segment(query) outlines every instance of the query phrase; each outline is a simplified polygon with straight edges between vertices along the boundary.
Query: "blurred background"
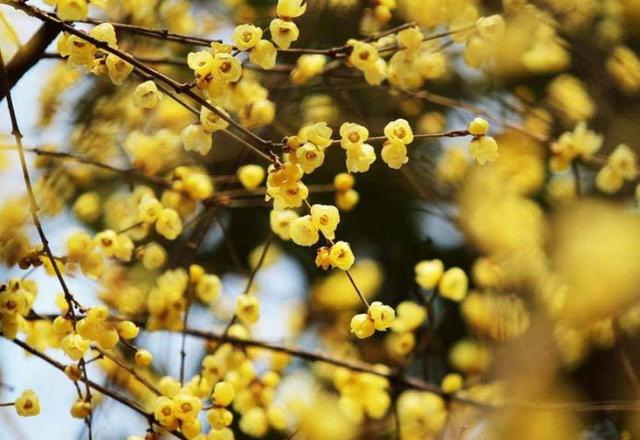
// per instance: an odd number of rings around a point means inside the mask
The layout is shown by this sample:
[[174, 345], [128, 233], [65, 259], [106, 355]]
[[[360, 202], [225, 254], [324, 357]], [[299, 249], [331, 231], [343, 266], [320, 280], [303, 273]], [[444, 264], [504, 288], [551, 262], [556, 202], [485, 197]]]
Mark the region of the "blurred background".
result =
[[[366, 296], [394, 306], [407, 299], [424, 305], [431, 297], [415, 284], [414, 266], [421, 260], [438, 258], [471, 274], [480, 256], [494, 256], [511, 276], [501, 285], [488, 285], [472, 276], [471, 287], [479, 292], [524, 298], [527, 326], [511, 335], [509, 330], [477, 329], [460, 307], [440, 297], [433, 299], [432, 334], [426, 350], [406, 371], [435, 384], [454, 370], [482, 381], [508, 377], [516, 384], [515, 392], [534, 400], [566, 402], [635, 401], [640, 387], [634, 376], [640, 362], [635, 333], [620, 335], [612, 329], [588, 334], [565, 351], [549, 347], [549, 335], [557, 332], [559, 317], [534, 300], [542, 283], [529, 279], [549, 267], [575, 282], [568, 308], [578, 316], [567, 327], [586, 327], [605, 318], [591, 309], [605, 310], [613, 302], [611, 314], [617, 317], [638, 303], [637, 212], [633, 198], [636, 182], [628, 182], [613, 196], [595, 188], [598, 161], [584, 161], [575, 168], [554, 173], [547, 165], [552, 141], [584, 120], [605, 139], [597, 157], [602, 162], [617, 145], [625, 141], [637, 153], [639, 102], [608, 69], [606, 61], [617, 46], [638, 48], [640, 1], [538, 1], [530, 2], [546, 14], [542, 17], [512, 15], [503, 40], [495, 44], [492, 65], [473, 69], [464, 59], [464, 43], [446, 39], [446, 73], [408, 91], [385, 83], [378, 87], [369, 86], [350, 68], [341, 68], [302, 84], [292, 84], [286, 72], [245, 73], [260, 82], [277, 108], [275, 123], [256, 129], [265, 138], [276, 140], [296, 133], [304, 123], [325, 121], [336, 130], [344, 120], [361, 123], [377, 136], [388, 121], [404, 116], [417, 133], [464, 129], [480, 108], [491, 115], [492, 129], [506, 158], [483, 171], [469, 160], [467, 139], [416, 140], [411, 146], [409, 163], [398, 172], [377, 161], [368, 173], [355, 175], [359, 201], [354, 210], [342, 213], [337, 236], [350, 242], [358, 262], [353, 274]], [[137, 114], [130, 104], [131, 86], [117, 88], [106, 79], [82, 74], [55, 100], [47, 98], [47, 89], [73, 74], [59, 59], [43, 59], [25, 74], [12, 91], [26, 147], [54, 147], [128, 165], [131, 159], [125, 147], [127, 130], [140, 130], [150, 135], [165, 127], [175, 134], [192, 121], [190, 115], [168, 107], [150, 115]], [[261, 340], [294, 342], [301, 346], [393, 365], [404, 364], [387, 353], [383, 335], [355, 343], [349, 340], [348, 321], [359, 306], [348, 285], [315, 268], [313, 251], [276, 239], [254, 283], [264, 309], [251, 334]], [[221, 276], [224, 292], [211, 311], [201, 304], [194, 307], [190, 320], [193, 327], [220, 331], [232, 315], [236, 299], [270, 234], [268, 206], [257, 196], [241, 207], [221, 209], [196, 258], [210, 272]], [[0, 439], [86, 438], [85, 425], [69, 416], [69, 407], [75, 398], [75, 388], [56, 371], [9, 342], [0, 340], [0, 401], [8, 401], [24, 388], [38, 391], [43, 408], [37, 423], [17, 417], [13, 411], [0, 411]], [[97, 188], [105, 195], [128, 191], [128, 181], [74, 164], [62, 171], [51, 164], [39, 164], [35, 174], [42, 182], [40, 198], [52, 201], [44, 226], [56, 255], [64, 255], [67, 234], [79, 228], [94, 233], [105, 225], [80, 221], [73, 214], [73, 202], [84, 192]], [[298, 24], [302, 34], [295, 47], [332, 47], [376, 30], [376, 21], [366, 19], [376, 1], [312, 0]], [[161, 18], [170, 29], [192, 28], [197, 35], [228, 40], [236, 22], [269, 23], [275, 1], [225, 1], [161, 2], [177, 6]], [[517, 425], [532, 438], [553, 438], [529, 425], [558, 419], [558, 438], [617, 439], [638, 428], [636, 406], [622, 412], [603, 407], [585, 410], [575, 419], [545, 412]], [[174, 161], [204, 167], [214, 175], [234, 175], [239, 165], [256, 162], [238, 142], [215, 135], [213, 155], [182, 155]], [[120, 439], [147, 428], [144, 420], [107, 399], [94, 412], [94, 439]], [[180, 335], [152, 331], [136, 341], [153, 353], [159, 373], [178, 375]], [[41, 269], [28, 272], [0, 266], [1, 278], [28, 276], [41, 287], [34, 309], [41, 314], [56, 313], [57, 283]], [[448, 356], [453, 346], [469, 337], [491, 349], [494, 364], [475, 372], [475, 360], [467, 371]], [[551, 66], [512, 61], [516, 51], [535, 52], [531, 42], [547, 37], [546, 20], [553, 20], [551, 40], [564, 51]], [[386, 27], [411, 19], [435, 33], [447, 29], [430, 23], [431, 0], [404, 0]], [[2, 201], [25, 192], [14, 151], [0, 151]], [[184, 58], [190, 49], [121, 33], [118, 44], [133, 51]], [[80, 276], [67, 279], [79, 302], [87, 306], [98, 304], [106, 288]], [[309, 185], [331, 183], [336, 173], [344, 171], [344, 154], [334, 150], [327, 157], [324, 166], [304, 181]], [[25, 43], [41, 23], [0, 4], [0, 11]], [[304, 388], [313, 367], [296, 360], [282, 386], [281, 398]], [[197, 373], [207, 347], [199, 340], [188, 338], [187, 376]], [[457, 147], [464, 151], [463, 178], [448, 174], [442, 158]], [[12, 145], [6, 101], [0, 102], [0, 144]], [[485, 15], [509, 11], [511, 1], [472, 2]], [[508, 306], [493, 317], [510, 326], [521, 311]], [[544, 141], [533, 140], [514, 129], [511, 125], [540, 128]], [[191, 71], [181, 66], [161, 66], [178, 80], [189, 80]], [[500, 186], [516, 189], [515, 208], [496, 195]], [[332, 191], [311, 194], [312, 203], [335, 203]], [[574, 205], [576, 197], [585, 196], [616, 205]], [[104, 370], [93, 364], [88, 372], [95, 380], [111, 383]], [[296, 55], [281, 54], [277, 63], [296, 64]], [[630, 223], [615, 216], [619, 209], [633, 213]], [[540, 396], [528, 389], [540, 384], [550, 395]], [[508, 438], [517, 429], [509, 425], [498, 438]], [[362, 438], [388, 438], [363, 429]], [[570, 78], [579, 78], [581, 92], [575, 92]], [[12, 48], [1, 35], [3, 55]], [[631, 231], [624, 237], [607, 235], [616, 231]], [[166, 243], [171, 256], [179, 244]], [[62, 353], [52, 350], [52, 357], [65, 361]], [[232, 188], [234, 184], [222, 183], [216, 189]], [[595, 280], [580, 277], [590, 271]], [[46, 52], [55, 53], [55, 42]]]

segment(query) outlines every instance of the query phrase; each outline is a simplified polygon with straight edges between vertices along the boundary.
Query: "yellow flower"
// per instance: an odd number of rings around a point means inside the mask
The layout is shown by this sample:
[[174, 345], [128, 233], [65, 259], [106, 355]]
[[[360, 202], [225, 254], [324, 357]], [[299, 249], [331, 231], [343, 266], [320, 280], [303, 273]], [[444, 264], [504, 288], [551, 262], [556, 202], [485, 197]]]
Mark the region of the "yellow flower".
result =
[[173, 240], [181, 234], [182, 230], [182, 222], [177, 212], [170, 208], [166, 208], [161, 211], [156, 222], [155, 227], [157, 232], [168, 240]]
[[153, 196], [146, 195], [142, 197], [142, 198], [138, 207], [138, 219], [146, 223], [154, 223], [157, 219], [161, 212], [163, 207], [159, 200]]
[[385, 340], [385, 348], [393, 357], [402, 358], [410, 353], [415, 346], [416, 339], [413, 333], [409, 332], [402, 333], [395, 333], [389, 334]]
[[392, 328], [395, 332], [410, 332], [416, 329], [425, 321], [427, 314], [425, 307], [410, 301], [402, 301], [397, 307], [397, 316], [393, 323]]
[[288, 49], [293, 41], [297, 40], [299, 36], [299, 30], [295, 23], [291, 21], [288, 21], [278, 18], [271, 20], [269, 28], [273, 42], [281, 49]]
[[350, 269], [354, 263], [355, 258], [350, 247], [349, 243], [343, 241], [339, 241], [332, 245], [329, 254], [329, 258], [332, 266], [333, 266], [346, 271]]
[[37, 416], [40, 412], [40, 406], [39, 399], [36, 393], [32, 389], [27, 389], [16, 399], [15, 404], [15, 408], [18, 415], [24, 417], [28, 417]]
[[355, 182], [355, 178], [351, 174], [345, 173], [338, 173], [334, 178], [334, 186], [337, 191], [342, 192], [347, 191], [353, 188]]
[[264, 69], [269, 70], [273, 68], [276, 64], [277, 50], [271, 41], [265, 40], [259, 40], [253, 48], [250, 53], [249, 58], [251, 62], [258, 65]]
[[332, 143], [331, 134], [332, 136], [332, 129], [324, 122], [319, 122], [314, 124], [303, 127], [300, 131], [300, 137], [303, 139], [313, 143], [314, 144], [323, 149], [329, 147]]
[[487, 134], [489, 130], [489, 122], [482, 118], [478, 117], [469, 123], [468, 127], [468, 131], [474, 136], [483, 136]]
[[305, 13], [307, 6], [307, 2], [302, 0], [278, 0], [276, 11], [278, 17], [288, 19], [295, 18], [300, 16]]
[[416, 264], [415, 269], [415, 282], [421, 287], [425, 289], [433, 289], [440, 280], [444, 271], [444, 265], [441, 260], [437, 259], [432, 260], [423, 260]]
[[201, 439], [203, 435], [202, 433], [201, 435], [202, 427], [201, 423], [199, 419], [191, 419], [188, 421], [183, 421], [180, 426], [181, 431], [187, 439], [199, 440], [199, 436]]
[[95, 192], [85, 192], [78, 197], [74, 203], [73, 208], [74, 214], [81, 220], [90, 223], [95, 222], [99, 217], [101, 213], [101, 200], [99, 195]]
[[336, 205], [340, 210], [345, 211], [350, 211], [355, 208], [359, 201], [359, 193], [353, 189], [348, 190], [343, 192], [338, 192], [336, 195]]
[[368, 171], [372, 163], [375, 161], [376, 157], [374, 148], [368, 144], [362, 144], [352, 149], [347, 150], [346, 166], [349, 172], [355, 173], [358, 172], [364, 172]]
[[381, 152], [381, 158], [390, 168], [395, 169], [400, 169], [404, 164], [408, 162], [407, 151], [407, 147], [403, 143], [397, 142], [391, 142], [387, 141], [384, 145]]
[[92, 407], [90, 402], [88, 402], [82, 398], [77, 398], [72, 405], [70, 410], [70, 414], [75, 418], [80, 419], [84, 419], [88, 417], [91, 413]]
[[476, 341], [469, 339], [465, 339], [456, 343], [449, 352], [449, 361], [456, 369], [466, 373], [482, 373], [487, 369], [491, 361], [491, 354], [485, 346]]
[[151, 353], [147, 350], [145, 349], [139, 349], [135, 351], [134, 359], [137, 366], [144, 367], [149, 366], [152, 362], [153, 361], [153, 357]]
[[476, 22], [476, 29], [479, 35], [484, 39], [488, 41], [495, 42], [501, 38], [504, 34], [506, 26], [504, 20], [501, 15], [495, 15], [480, 18]]
[[130, 321], [120, 321], [116, 326], [118, 333], [122, 338], [127, 340], [136, 338], [138, 335], [140, 330], [138, 326], [134, 323]]
[[239, 50], [245, 51], [253, 48], [261, 40], [263, 31], [258, 27], [251, 24], [244, 24], [236, 26], [232, 35], [232, 39], [234, 43]]
[[195, 420], [202, 406], [202, 401], [198, 398], [184, 393], [180, 393], [173, 398], [174, 414], [180, 421], [189, 422]]
[[187, 63], [189, 68], [193, 70], [197, 77], [202, 77], [206, 76], [212, 71], [213, 67], [213, 57], [211, 53], [206, 50], [195, 52], [190, 52], [187, 57]]
[[625, 93], [630, 95], [637, 93], [640, 88], [640, 61], [634, 51], [625, 46], [619, 46], [614, 48], [606, 64], [607, 69], [610, 75], [615, 79], [616, 83]]
[[260, 314], [260, 305], [259, 301], [256, 296], [250, 295], [242, 295], [238, 297], [236, 305], [236, 314], [238, 318], [243, 324], [248, 325], [253, 324], [258, 321]]
[[67, 355], [72, 359], [77, 361], [83, 357], [84, 353], [88, 350], [90, 345], [90, 341], [84, 338], [76, 333], [70, 333], [63, 338], [60, 342], [60, 346]]
[[341, 139], [341, 146], [346, 150], [350, 150], [358, 147], [364, 143], [369, 137], [369, 132], [367, 128], [361, 125], [354, 123], [345, 122], [341, 126], [339, 132]]
[[[206, 416], [207, 420], [211, 426], [214, 433], [231, 432], [229, 431], [222, 431], [228, 426], [230, 426], [233, 420], [233, 413], [224, 408], [218, 407], [214, 408], [207, 412]], [[218, 438], [226, 440], [228, 438], [233, 439], [233, 436], [229, 437], [213, 437], [210, 433], [209, 437], [214, 438]]]
[[298, 219], [299, 215], [295, 211], [291, 210], [275, 210], [275, 209], [270, 212], [270, 225], [273, 232], [277, 235], [283, 240], [288, 240], [291, 238], [290, 233], [290, 227], [291, 223]]
[[350, 324], [351, 332], [361, 339], [369, 337], [375, 332], [375, 326], [373, 321], [367, 313], [361, 313], [363, 314], [358, 314], [353, 317]]
[[442, 380], [441, 385], [443, 392], [450, 394], [458, 391], [462, 388], [463, 384], [463, 379], [461, 375], [454, 373], [450, 373], [445, 376]]
[[87, 42], [81, 38], [75, 35], [63, 34], [59, 40], [57, 49], [62, 56], [69, 56], [69, 63], [88, 66], [93, 62], [97, 48], [93, 45]]
[[498, 145], [494, 138], [487, 136], [482, 136], [471, 141], [470, 150], [471, 155], [480, 165], [497, 160], [499, 156], [498, 149]]
[[388, 76], [388, 68], [387, 64], [384, 59], [378, 58], [373, 65], [369, 66], [364, 70], [364, 74], [365, 80], [368, 84], [373, 86], [380, 85]]
[[418, 27], [412, 27], [398, 32], [397, 37], [397, 41], [400, 46], [407, 49], [411, 50], [415, 50], [420, 49], [423, 41], [423, 35]]
[[156, 85], [154, 81], [149, 80], [142, 83], [137, 86], [134, 92], [133, 99], [134, 105], [142, 108], [149, 109], [155, 108], [162, 97], [162, 94], [158, 90]]
[[635, 153], [630, 147], [625, 144], [619, 144], [609, 157], [607, 162], [609, 167], [620, 175], [626, 180], [632, 180], [636, 178], [638, 174], [638, 170]]
[[276, 189], [279, 190], [273, 195], [274, 199], [274, 209], [294, 208], [301, 207], [303, 200], [307, 200], [308, 194], [308, 189], [305, 184], [299, 181], [297, 182], [288, 182]]
[[113, 257], [115, 255], [117, 248], [117, 235], [115, 231], [111, 230], [106, 230], [96, 234], [94, 240], [95, 242], [105, 256], [109, 257]]
[[351, 53], [348, 60], [359, 70], [365, 71], [373, 67], [379, 57], [377, 50], [373, 45], [360, 41], [355, 41], [353, 44]]
[[204, 156], [212, 149], [212, 139], [211, 132], [207, 131], [202, 124], [191, 124], [181, 131], [180, 137], [183, 147], [187, 151], [195, 151]]
[[[88, 34], [99, 41], [106, 42], [110, 47], [117, 48], [117, 39], [114, 26], [110, 23], [101, 23], [93, 28]], [[60, 10], [58, 8], [58, 16], [59, 14]]]
[[378, 301], [376, 301], [370, 304], [368, 311], [368, 314], [371, 318], [373, 320], [375, 329], [381, 331], [385, 330], [390, 327], [391, 327], [395, 319], [395, 313], [394, 309], [387, 305], [385, 305]]
[[335, 231], [340, 220], [338, 209], [334, 206], [330, 205], [325, 205], [313, 204], [310, 209], [311, 215], [311, 219], [316, 228], [320, 230], [327, 239], [332, 240], [335, 238]]
[[177, 419], [175, 413], [173, 402], [169, 397], [161, 396], [156, 400], [155, 405], [154, 416], [157, 421], [164, 427], [168, 429], [175, 429], [178, 424]]
[[323, 247], [318, 248], [316, 254], [315, 263], [318, 268], [322, 268], [323, 270], [327, 270], [331, 264], [329, 255], [331, 250], [325, 246], [321, 246]]
[[242, 74], [242, 67], [240, 61], [231, 54], [227, 53], [215, 53], [212, 64], [212, 69], [215, 76], [229, 82], [235, 82], [239, 80]]
[[197, 297], [205, 303], [209, 304], [216, 300], [220, 295], [222, 288], [222, 284], [220, 279], [218, 276], [211, 274], [205, 274], [197, 281], [195, 292]]
[[293, 242], [301, 246], [310, 246], [316, 243], [319, 239], [318, 228], [314, 223], [311, 215], [306, 215], [291, 222], [289, 232], [289, 234]]
[[167, 254], [165, 250], [159, 243], [152, 242], [147, 244], [142, 251], [142, 263], [145, 268], [149, 270], [153, 270], [157, 269], [161, 267], [165, 264], [166, 260]]
[[265, 172], [264, 168], [258, 165], [250, 164], [239, 167], [237, 172], [238, 178], [240, 182], [244, 187], [248, 189], [252, 189], [258, 187], [263, 181], [265, 176]]
[[466, 274], [461, 268], [454, 267], [447, 270], [442, 276], [439, 282], [438, 289], [439, 294], [443, 297], [458, 302], [463, 300], [467, 293], [468, 285], [468, 279]]
[[610, 165], [606, 165], [599, 170], [596, 176], [595, 184], [597, 188], [601, 191], [605, 193], [611, 194], [616, 192], [621, 189], [624, 183], [623, 176], [612, 167]]
[[211, 110], [205, 106], [201, 106], [200, 121], [205, 130], [212, 133], [219, 130], [223, 130], [227, 128], [229, 124], [221, 115], [229, 117], [228, 113], [225, 110], [218, 106], [214, 106], [216, 112]]
[[388, 123], [384, 129], [384, 134], [389, 141], [405, 144], [406, 145], [412, 142], [414, 137], [412, 130], [408, 122], [404, 119], [398, 119]]
[[316, 145], [310, 142], [306, 142], [303, 146], [295, 150], [295, 158], [305, 173], [311, 173], [317, 168], [321, 166], [324, 161], [325, 155], [323, 150]]
[[88, 13], [88, 0], [58, 0], [56, 4], [56, 13], [59, 18], [64, 21], [77, 21], [86, 20]]
[[212, 400], [215, 405], [225, 407], [229, 405], [233, 400], [235, 396], [235, 391], [233, 385], [227, 382], [221, 381], [216, 384], [212, 396]]
[[106, 58], [106, 64], [109, 77], [114, 85], [121, 85], [134, 69], [134, 66], [130, 64], [124, 60], [113, 54], [109, 54]]
[[94, 249], [95, 245], [93, 240], [90, 235], [82, 231], [78, 231], [73, 233], [69, 236], [67, 240], [68, 258], [73, 261], [78, 261], [84, 257], [87, 253]]
[[242, 415], [239, 424], [241, 431], [253, 437], [263, 437], [267, 432], [269, 428], [267, 416], [263, 408], [259, 407], [252, 408]]
[[290, 76], [292, 83], [297, 84], [303, 84], [311, 78], [322, 73], [326, 65], [327, 57], [321, 54], [304, 54], [298, 58], [294, 69], [292, 69]]

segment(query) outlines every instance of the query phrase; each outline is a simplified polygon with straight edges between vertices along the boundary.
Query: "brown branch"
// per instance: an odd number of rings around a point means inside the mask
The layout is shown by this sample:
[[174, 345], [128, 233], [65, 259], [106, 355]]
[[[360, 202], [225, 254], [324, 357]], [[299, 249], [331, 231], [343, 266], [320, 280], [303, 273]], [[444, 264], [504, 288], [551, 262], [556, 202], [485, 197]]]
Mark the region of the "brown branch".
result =
[[[13, 88], [25, 73], [35, 65], [43, 56], [46, 49], [56, 37], [59, 32], [58, 27], [50, 23], [44, 23], [25, 45], [21, 46], [17, 53], [11, 58], [6, 67], [9, 90]], [[5, 89], [0, 90], [0, 101], [3, 100], [7, 93]]]
[[[117, 392], [103, 386], [93, 381], [89, 380], [87, 382], [92, 389], [113, 399], [141, 415], [151, 424], [161, 427], [155, 420], [154, 415], [150, 413], [148, 413], [135, 402], [123, 395]], [[55, 368], [64, 373], [66, 366], [22, 341], [17, 339], [11, 341], [33, 355], [43, 360]], [[175, 431], [167, 431], [181, 440], [187, 440], [182, 433]]]
[[57, 278], [63, 290], [65, 298], [69, 309], [68, 313], [75, 319], [74, 304], [77, 304], [71, 293], [62, 275], [55, 259], [49, 245], [48, 240], [45, 234], [38, 214], [39, 208], [33, 189], [26, 161], [24, 148], [22, 142], [22, 134], [19, 127], [11, 93], [11, 89], [8, 80], [7, 72], [1, 52], [0, 55], [0, 67], [2, 87], [6, 95], [8, 108], [12, 129], [12, 134], [15, 140], [16, 146], [18, 153], [24, 181], [27, 190], [29, 201], [29, 210], [34, 224], [36, 228], [45, 252], [51, 263]]
[[145, 387], [158, 396], [162, 395], [160, 391], [150, 382], [146, 379], [138, 374], [134, 369], [118, 358], [107, 351], [106, 350], [102, 350], [96, 346], [92, 346], [92, 349], [98, 352], [102, 356], [108, 359], [130, 374], [138, 381], [145, 386]]

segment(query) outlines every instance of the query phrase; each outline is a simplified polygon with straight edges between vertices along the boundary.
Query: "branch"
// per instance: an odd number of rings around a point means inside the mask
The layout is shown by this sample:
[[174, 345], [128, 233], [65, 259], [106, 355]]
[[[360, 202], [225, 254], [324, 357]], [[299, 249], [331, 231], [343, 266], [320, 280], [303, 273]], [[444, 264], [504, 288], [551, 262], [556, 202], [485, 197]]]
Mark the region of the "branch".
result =
[[[13, 88], [23, 75], [41, 59], [43, 58], [45, 50], [53, 41], [59, 33], [58, 27], [50, 23], [44, 23], [27, 43], [21, 47], [6, 66], [7, 72], [7, 76], [9, 91]], [[6, 88], [0, 91], [0, 103], [6, 95]]]
[[11, 93], [11, 90], [3, 57], [0, 52], [0, 69], [2, 86], [7, 98], [7, 103], [12, 129], [12, 134], [14, 137], [19, 156], [24, 182], [27, 190], [30, 206], [30, 212], [32, 219], [42, 243], [45, 252], [51, 263], [57, 278], [62, 288], [69, 308], [68, 313], [75, 319], [74, 304], [77, 304], [70, 291], [62, 275], [51, 250], [49, 246], [48, 240], [44, 232], [38, 213], [39, 209], [33, 189], [25, 157], [25, 153], [22, 142], [22, 134], [19, 127]]
[[[117, 392], [107, 388], [93, 381], [89, 380], [86, 382], [90, 387], [104, 395], [108, 396], [141, 415], [151, 424], [161, 427], [155, 420], [154, 415], [145, 411], [136, 403], [125, 396]], [[34, 348], [26, 343], [17, 339], [11, 341], [33, 355], [43, 360], [55, 368], [64, 373], [66, 366]], [[182, 433], [175, 431], [167, 431], [176, 437], [182, 440], [187, 440]]]

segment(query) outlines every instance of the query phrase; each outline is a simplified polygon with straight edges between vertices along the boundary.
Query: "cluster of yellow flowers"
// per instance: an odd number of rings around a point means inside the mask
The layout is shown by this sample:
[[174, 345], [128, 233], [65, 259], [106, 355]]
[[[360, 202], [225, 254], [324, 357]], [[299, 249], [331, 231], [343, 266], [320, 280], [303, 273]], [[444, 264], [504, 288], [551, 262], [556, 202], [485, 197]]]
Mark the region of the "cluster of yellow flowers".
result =
[[216, 301], [221, 294], [222, 286], [220, 278], [213, 274], [207, 274], [201, 265], [193, 264], [189, 268], [188, 272], [181, 268], [166, 271], [157, 278], [156, 285], [149, 290], [146, 303], [149, 316], [146, 326], [148, 330], [157, 330], [161, 329], [180, 330], [183, 326], [183, 315], [187, 302], [187, 295], [191, 293], [198, 299], [208, 305]]
[[435, 438], [442, 430], [446, 422], [448, 414], [444, 399], [440, 396], [431, 392], [423, 392], [410, 390], [402, 393], [399, 397], [397, 403], [397, 409], [399, 420], [400, 431], [403, 438], [413, 439], [428, 438]]
[[89, 309], [85, 317], [75, 322], [67, 316], [59, 316], [53, 322], [53, 330], [61, 348], [69, 358], [76, 361], [81, 360], [93, 341], [99, 348], [107, 350], [114, 348], [121, 339], [134, 339], [139, 334], [139, 329], [132, 321], [115, 321], [109, 320], [109, 309], [105, 306], [97, 306]]
[[402, 301], [396, 308], [397, 315], [391, 327], [392, 333], [389, 334], [385, 340], [385, 347], [390, 356], [395, 359], [402, 360], [413, 351], [416, 344], [415, 332], [423, 323], [427, 317], [427, 311], [425, 307], [410, 301]]
[[37, 294], [37, 289], [36, 285], [33, 281], [27, 280], [11, 279], [8, 283], [0, 285], [0, 330], [5, 337], [9, 339], [14, 339], [20, 329], [24, 326], [25, 322], [24, 317], [30, 313]]
[[392, 56], [388, 63], [387, 76], [390, 83], [396, 86], [406, 88], [416, 88], [422, 86], [425, 81], [436, 81], [446, 76], [448, 71], [446, 54], [438, 50], [437, 43], [431, 42], [424, 42], [424, 35], [417, 26], [400, 31], [397, 35], [396, 42], [401, 49]]
[[551, 145], [551, 150], [553, 155], [550, 161], [550, 166], [553, 171], [562, 171], [568, 168], [574, 160], [578, 157], [585, 159], [591, 158], [601, 147], [603, 140], [601, 136], [589, 130], [584, 122], [579, 122], [572, 132], [566, 132], [561, 135], [558, 140]]
[[437, 289], [439, 295], [450, 300], [458, 302], [462, 301], [466, 296], [468, 289], [468, 278], [465, 272], [459, 267], [454, 267], [450, 268], [445, 271], [443, 262], [437, 258], [433, 260], [423, 260], [416, 264], [415, 269], [415, 281], [421, 288], [429, 290]]
[[374, 301], [368, 308], [367, 313], [363, 313], [353, 316], [351, 323], [351, 332], [358, 338], [363, 339], [372, 336], [376, 330], [381, 331], [385, 331], [392, 326], [395, 320], [395, 310], [389, 306], [385, 305], [378, 301]]
[[[62, 56], [67, 58], [69, 63], [83, 67], [87, 70], [98, 76], [108, 75], [113, 84], [121, 86], [135, 68], [132, 65], [114, 54], [98, 48], [84, 39], [76, 35], [64, 33], [59, 39], [57, 45], [57, 50]], [[94, 39], [107, 44], [113, 48], [117, 48], [117, 39], [114, 27], [109, 23], [103, 23], [94, 27], [88, 34]]]
[[[355, 372], [345, 368], [337, 368], [334, 374], [333, 382], [336, 388], [340, 393], [339, 406], [344, 413], [358, 423], [362, 422], [366, 416], [373, 419], [380, 419], [385, 416], [391, 403], [391, 399], [389, 395], [389, 382], [385, 377], [377, 376], [371, 373]], [[382, 371], [386, 368], [383, 366], [378, 366]]]
[[613, 193], [618, 191], [623, 185], [625, 181], [632, 181], [636, 179], [638, 175], [638, 167], [635, 153], [630, 147], [625, 144], [619, 144], [609, 156], [607, 160], [607, 164], [600, 169], [596, 177], [596, 186], [602, 191], [608, 193]]
[[[289, 425], [282, 409], [273, 403], [275, 390], [280, 380], [279, 370], [285, 368], [288, 362], [287, 357], [273, 358], [272, 369], [258, 375], [251, 359], [251, 354], [227, 344], [224, 344], [203, 359], [201, 374], [195, 376], [183, 386], [176, 380], [168, 376], [161, 378], [158, 385], [161, 396], [157, 397], [153, 403], [154, 417], [162, 426], [170, 430], [178, 429], [189, 439], [202, 440], [206, 439], [219, 440], [233, 439], [234, 435], [230, 427], [234, 420], [234, 413], [231, 409], [240, 414], [239, 426], [242, 432], [254, 437], [263, 437], [271, 427], [277, 430], [284, 430]], [[247, 331], [242, 325], [236, 324], [229, 329], [229, 336], [243, 338], [247, 336]], [[199, 416], [203, 409], [211, 430], [205, 435]], [[203, 405], [206, 398], [212, 402], [210, 406]]]

